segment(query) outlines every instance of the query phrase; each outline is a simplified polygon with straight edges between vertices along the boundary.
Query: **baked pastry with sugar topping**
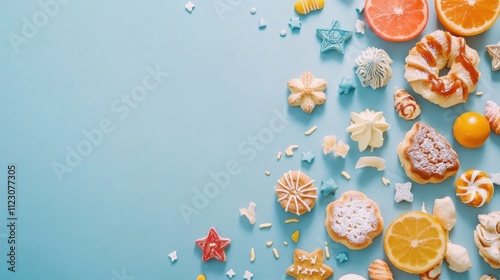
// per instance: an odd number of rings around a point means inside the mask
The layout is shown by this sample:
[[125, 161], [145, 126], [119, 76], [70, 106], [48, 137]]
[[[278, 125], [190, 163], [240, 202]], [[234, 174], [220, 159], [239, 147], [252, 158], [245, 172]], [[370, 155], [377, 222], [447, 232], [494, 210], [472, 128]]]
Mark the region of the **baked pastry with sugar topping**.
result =
[[495, 102], [491, 101], [487, 101], [485, 110], [485, 114], [484, 114], [491, 128], [496, 134], [500, 134], [500, 106], [498, 106]]
[[376, 260], [372, 262], [368, 268], [370, 279], [375, 280], [394, 280], [392, 273], [388, 265], [385, 261], [378, 259], [376, 259]]
[[500, 268], [500, 211], [496, 211], [488, 214], [482, 214], [478, 216], [479, 222], [474, 231], [474, 241], [479, 250], [479, 253], [483, 258], [492, 268], [496, 269]]
[[494, 193], [494, 187], [491, 179], [488, 174], [482, 171], [478, 170], [466, 170], [457, 180], [455, 184], [456, 188], [456, 195], [460, 198], [462, 202], [470, 206], [476, 207], [480, 207], [488, 203], [491, 199]]
[[[405, 72], [404, 76], [414, 90], [428, 100], [445, 108], [467, 101], [469, 93], [474, 91], [481, 75], [478, 69], [480, 59], [477, 52], [473, 49], [466, 45], [465, 39], [460, 37], [456, 37], [445, 31], [438, 30], [426, 36], [411, 49], [406, 59]], [[450, 69], [447, 75], [443, 76], [439, 76], [439, 71], [446, 67]]]
[[375, 237], [382, 233], [384, 226], [384, 222], [380, 212], [379, 206], [373, 201], [368, 198], [362, 193], [358, 191], [347, 191], [337, 200], [327, 205], [326, 212], [325, 226], [329, 235], [333, 240], [342, 244], [353, 250], [357, 250], [365, 248], [370, 245]]
[[407, 175], [410, 179], [420, 184], [433, 183], [438, 183], [443, 181], [449, 177], [456, 174], [460, 165], [457, 153], [451, 147], [445, 137], [441, 135], [435, 130], [427, 124], [420, 122], [416, 122], [413, 126], [411, 130], [407, 132], [403, 141], [398, 146], [397, 151], [401, 164]]
[[298, 216], [310, 211], [314, 207], [317, 197], [317, 190], [313, 183], [315, 181], [299, 170], [297, 171], [290, 171], [286, 173], [278, 180], [278, 184], [275, 188], [276, 196], [277, 194], [278, 201], [285, 210], [285, 211], [294, 213]]

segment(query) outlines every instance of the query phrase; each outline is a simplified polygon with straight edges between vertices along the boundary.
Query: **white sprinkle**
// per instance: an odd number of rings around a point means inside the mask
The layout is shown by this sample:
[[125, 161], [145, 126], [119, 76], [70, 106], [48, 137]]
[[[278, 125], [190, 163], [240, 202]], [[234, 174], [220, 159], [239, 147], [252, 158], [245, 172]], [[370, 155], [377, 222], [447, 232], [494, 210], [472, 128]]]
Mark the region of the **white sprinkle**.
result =
[[177, 259], [177, 253], [178, 252], [174, 251], [169, 254], [168, 255], [169, 259], [170, 257], [171, 262], [175, 262]]
[[254, 248], [251, 248], [250, 257], [250, 261], [253, 262], [255, 261], [256, 255], [255, 257], [255, 252]]
[[267, 241], [266, 244], [267, 248], [268, 247], [272, 246], [273, 242], [271, 241]]
[[306, 130], [305, 135], [309, 135], [313, 133], [318, 127], [319, 126], [315, 126], [311, 127], [307, 132]]
[[271, 173], [268, 171], [263, 172], [266, 174], [264, 175], [270, 176]]
[[282, 152], [280, 150], [277, 154], [277, 160], [280, 160], [282, 156]]
[[297, 218], [290, 218], [285, 220], [285, 224], [292, 223], [298, 223], [299, 221], [299, 219]]
[[390, 182], [387, 178], [383, 177], [382, 176], [382, 181], [385, 186], [389, 185], [390, 183]]
[[281, 30], [280, 32], [280, 36], [283, 37], [285, 37], [287, 35], [287, 31], [285, 30]]
[[352, 179], [351, 178], [351, 177], [346, 171], [342, 171], [341, 174], [343, 176], [348, 180]]
[[278, 252], [276, 248], [273, 248], [272, 250], [275, 257], [277, 259], [280, 257]]
[[477, 93], [476, 91], [476, 96], [482, 96], [483, 94], [483, 92], [479, 91]]
[[185, 4], [185, 9], [189, 12], [191, 13], [195, 7], [195, 4], [192, 2], [190, 1]]
[[286, 246], [288, 246], [288, 242], [284, 241], [283, 244]]
[[267, 24], [266, 20], [265, 20], [262, 18], [260, 18], [259, 21], [259, 28], [263, 29], [264, 28], [268, 25]]
[[265, 228], [270, 228], [272, 225], [272, 223], [262, 223], [264, 224], [260, 224], [259, 227], [260, 229]]
[[252, 7], [250, 10], [250, 13], [253, 14], [251, 15], [256, 14], [257, 10], [257, 8], [256, 7]]
[[330, 254], [328, 246], [325, 246], [325, 254], [327, 259], [331, 258], [330, 257]]

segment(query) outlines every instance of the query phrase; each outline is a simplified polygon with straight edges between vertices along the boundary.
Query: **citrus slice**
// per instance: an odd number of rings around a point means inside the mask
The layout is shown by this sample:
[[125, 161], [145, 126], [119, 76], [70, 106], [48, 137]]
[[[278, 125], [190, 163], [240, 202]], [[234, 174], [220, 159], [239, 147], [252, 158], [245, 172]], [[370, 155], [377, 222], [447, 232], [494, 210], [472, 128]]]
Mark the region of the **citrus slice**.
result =
[[447, 246], [447, 234], [436, 218], [429, 214], [417, 211], [412, 211], [401, 215], [392, 222], [387, 229], [384, 236], [384, 249], [389, 260], [399, 269], [409, 273], [418, 274], [426, 272], [442, 261], [445, 255]]
[[366, 0], [365, 4], [364, 13], [367, 23], [373, 32], [383, 39], [396, 42], [410, 40], [418, 36], [424, 29], [428, 22], [429, 10], [428, 5], [426, 0]]
[[435, 7], [438, 18], [445, 28], [456, 35], [465, 36], [471, 36], [479, 34], [490, 28], [496, 21], [500, 14], [500, 0], [435, 0]]

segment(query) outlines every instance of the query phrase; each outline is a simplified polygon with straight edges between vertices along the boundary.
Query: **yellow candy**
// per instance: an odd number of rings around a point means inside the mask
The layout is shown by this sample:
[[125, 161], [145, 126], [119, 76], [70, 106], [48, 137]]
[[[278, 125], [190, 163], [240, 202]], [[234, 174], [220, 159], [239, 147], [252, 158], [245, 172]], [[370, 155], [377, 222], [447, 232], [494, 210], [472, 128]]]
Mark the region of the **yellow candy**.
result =
[[296, 243], [298, 242], [300, 233], [298, 230], [296, 231], [292, 234], [291, 239]]
[[294, 7], [296, 12], [303, 15], [307, 14], [313, 11], [322, 9], [324, 5], [324, 0], [299, 0], [295, 3]]
[[204, 274], [200, 274], [196, 279], [197, 280], [206, 280], [206, 276], [205, 278]]

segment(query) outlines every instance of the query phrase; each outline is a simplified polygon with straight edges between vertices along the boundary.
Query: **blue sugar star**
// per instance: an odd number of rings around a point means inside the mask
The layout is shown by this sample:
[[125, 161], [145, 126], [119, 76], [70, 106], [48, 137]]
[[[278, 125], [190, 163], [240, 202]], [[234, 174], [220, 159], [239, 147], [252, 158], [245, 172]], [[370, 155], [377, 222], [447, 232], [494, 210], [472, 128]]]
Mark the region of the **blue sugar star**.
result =
[[354, 82], [352, 79], [342, 78], [342, 79], [339, 85], [338, 92], [340, 95], [344, 95], [348, 94], [356, 89]]
[[339, 187], [336, 183], [333, 178], [328, 178], [330, 179], [324, 180], [322, 181], [320, 187], [320, 191], [323, 196], [334, 195]]
[[306, 162], [310, 163], [314, 160], [315, 156], [311, 151], [307, 151], [309, 152], [303, 152], [302, 155], [302, 161], [306, 161]]
[[301, 22], [300, 17], [291, 17], [289, 23], [288, 23], [290, 27], [292, 30], [295, 29], [301, 29], [302, 21]]
[[338, 20], [334, 20], [331, 25], [330, 29], [316, 29], [316, 33], [318, 37], [320, 37], [323, 41], [322, 40], [321, 52], [325, 52], [329, 50], [333, 49], [343, 54], [345, 53], [345, 42], [352, 37], [353, 32], [340, 29], [340, 24]]

